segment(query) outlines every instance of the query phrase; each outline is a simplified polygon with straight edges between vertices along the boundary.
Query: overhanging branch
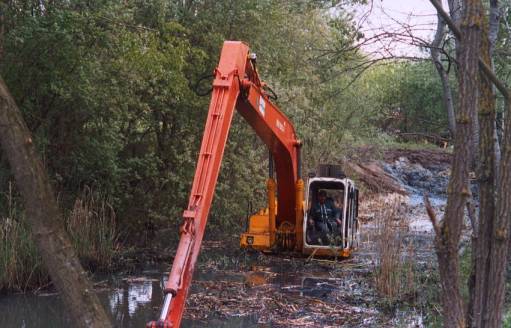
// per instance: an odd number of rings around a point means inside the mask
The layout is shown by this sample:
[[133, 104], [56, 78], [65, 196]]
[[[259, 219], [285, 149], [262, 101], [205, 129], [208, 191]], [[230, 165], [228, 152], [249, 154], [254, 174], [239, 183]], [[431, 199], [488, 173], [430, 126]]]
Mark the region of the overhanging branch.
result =
[[[509, 91], [506, 85], [498, 78], [490, 67], [479, 57], [478, 62], [479, 68], [482, 72], [495, 86], [501, 93], [506, 100], [509, 101]], [[461, 31], [452, 20], [448, 14], [443, 9], [440, 3], [436, 0], [430, 0], [430, 1], [437, 11], [440, 16], [442, 17], [453, 33], [456, 38], [461, 41], [462, 35]]]

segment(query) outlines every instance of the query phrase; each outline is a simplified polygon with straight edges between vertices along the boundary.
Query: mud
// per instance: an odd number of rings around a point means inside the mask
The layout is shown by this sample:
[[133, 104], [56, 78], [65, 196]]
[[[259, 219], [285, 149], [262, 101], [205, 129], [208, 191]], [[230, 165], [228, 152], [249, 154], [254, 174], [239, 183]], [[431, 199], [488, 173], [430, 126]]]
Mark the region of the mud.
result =
[[341, 326], [358, 327], [365, 327], [371, 322], [380, 325], [385, 323], [376, 309], [374, 303], [376, 295], [370, 291], [368, 280], [370, 271], [367, 258], [342, 261], [309, 260], [305, 258], [258, 255], [249, 259], [246, 266], [240, 267], [231, 277], [242, 277], [234, 281], [211, 281], [203, 283], [206, 288], [201, 292], [194, 293], [190, 296], [187, 314], [200, 320], [214, 312], [217, 316], [241, 316], [250, 314], [257, 317], [257, 323], [263, 326], [282, 327], [304, 326], [309, 327], [337, 327]]
[[406, 157], [400, 157], [393, 162], [382, 164], [386, 172], [399, 182], [407, 191], [411, 195], [428, 193], [430, 195], [446, 197], [446, 189], [450, 173], [450, 169], [448, 165], [437, 165], [427, 168], [419, 163], [413, 163]]

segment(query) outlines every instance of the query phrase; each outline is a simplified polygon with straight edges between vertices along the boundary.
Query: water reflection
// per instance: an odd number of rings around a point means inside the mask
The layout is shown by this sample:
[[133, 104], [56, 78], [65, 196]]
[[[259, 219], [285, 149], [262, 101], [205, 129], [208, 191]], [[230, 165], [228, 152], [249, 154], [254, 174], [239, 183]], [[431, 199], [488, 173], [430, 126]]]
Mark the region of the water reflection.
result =
[[37, 297], [32, 295], [11, 295], [9, 296], [0, 296], [0, 307], [1, 321], [0, 326], [5, 327], [37, 328], [66, 327], [67, 321], [60, 299], [55, 295]]
[[153, 280], [151, 279], [147, 280], [143, 279], [131, 284], [127, 288], [115, 290], [109, 297], [109, 301], [110, 307], [114, 313], [118, 312], [126, 304], [127, 306], [127, 313], [131, 316], [133, 316], [139, 307], [144, 305], [150, 302], [153, 297]]
[[[103, 284], [113, 288], [97, 292], [104, 306], [110, 310], [111, 317], [116, 327], [131, 328], [145, 327], [146, 323], [157, 318], [163, 297], [162, 289], [167, 279], [167, 275], [161, 276], [157, 271], [143, 272], [143, 276], [126, 278], [118, 277], [111, 277], [109, 281]], [[44, 296], [29, 294], [25, 295], [16, 295], [0, 296], [0, 327], [33, 328], [62, 328], [72, 326], [61, 300], [57, 294], [48, 294]], [[250, 327], [265, 327], [257, 324], [257, 318], [248, 316], [240, 318], [212, 318], [206, 321], [201, 321], [186, 319], [182, 321], [182, 327], [194, 328], [205, 327], [223, 327], [227, 328]], [[210, 276], [203, 272], [198, 275]]]
[[[285, 319], [288, 313], [292, 320], [303, 320], [302, 316], [309, 317], [314, 313], [305, 315], [297, 310], [306, 311], [310, 307], [318, 313], [313, 315], [325, 316], [315, 306], [327, 305], [336, 307], [340, 301], [358, 306], [361, 300], [368, 297], [362, 294], [366, 288], [350, 282], [354, 273], [350, 270], [340, 278], [331, 276], [329, 267], [314, 266], [305, 272], [295, 271], [286, 259], [270, 258], [273, 262], [266, 266], [252, 266], [247, 271], [235, 269], [225, 271], [206, 269], [199, 269], [195, 273], [191, 291], [196, 296], [196, 310], [188, 312], [187, 317], [201, 319], [184, 319], [181, 327], [222, 327], [226, 328], [251, 327], [271, 327], [274, 320]], [[98, 293], [104, 306], [109, 309], [113, 321], [117, 327], [145, 327], [146, 323], [158, 317], [163, 295], [162, 290], [167, 278], [166, 274], [162, 275], [163, 270], [157, 269], [153, 271], [145, 271], [136, 277], [109, 277], [100, 284], [106, 288]], [[50, 295], [45, 297], [32, 295], [11, 295], [0, 298], [0, 314], [4, 319], [0, 323], [0, 327], [48, 327], [62, 328], [72, 326], [58, 295]], [[263, 309], [258, 306], [262, 303], [255, 300], [253, 304], [250, 299], [264, 294]], [[208, 310], [207, 298], [215, 305]], [[219, 317], [221, 311], [224, 314], [231, 313], [230, 317]], [[275, 311], [279, 318], [274, 317], [271, 311]], [[265, 311], [266, 305], [274, 308]], [[227, 296], [229, 305], [224, 304]], [[249, 313], [258, 313], [253, 315], [245, 315]], [[318, 320], [320, 325], [323, 317]], [[207, 295], [206, 299], [200, 295]], [[375, 312], [368, 315], [375, 316]]]
[[145, 272], [143, 276], [139, 277], [134, 277], [113, 279], [110, 285], [116, 286], [116, 289], [105, 292], [103, 296], [108, 302], [113, 320], [118, 327], [144, 327], [148, 321], [153, 320], [157, 317], [160, 304], [163, 297], [162, 288], [164, 282], [163, 277], [159, 277], [155, 278], [153, 274]]

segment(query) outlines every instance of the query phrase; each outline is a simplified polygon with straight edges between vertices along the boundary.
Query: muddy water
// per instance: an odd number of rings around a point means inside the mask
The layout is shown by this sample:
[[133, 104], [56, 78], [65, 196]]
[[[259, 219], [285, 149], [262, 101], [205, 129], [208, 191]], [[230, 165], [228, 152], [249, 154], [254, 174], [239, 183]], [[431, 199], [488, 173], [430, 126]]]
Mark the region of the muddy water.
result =
[[[109, 309], [110, 314], [117, 327], [144, 327], [147, 322], [158, 317], [159, 309], [162, 298], [162, 287], [167, 277], [160, 274], [158, 270], [147, 270], [136, 276], [124, 277], [113, 276], [98, 283], [98, 293], [104, 306]], [[31, 294], [0, 296], [1, 327], [49, 328], [70, 327], [70, 321], [59, 295], [52, 293], [43, 293], [38, 295]], [[257, 320], [251, 316], [243, 317], [217, 318], [213, 317], [207, 320], [197, 320], [185, 319], [182, 327], [223, 327], [227, 328], [242, 327], [255, 327]], [[202, 279], [200, 272], [197, 279]]]
[[[339, 326], [359, 327], [379, 326], [379, 313], [369, 304], [372, 296], [366, 283], [361, 277], [367, 276], [367, 270], [361, 270], [353, 266], [353, 262], [346, 262], [346, 270], [342, 269], [343, 264], [333, 264], [338, 268], [332, 269], [332, 264], [310, 263], [303, 259], [259, 255], [248, 259], [243, 265], [232, 265], [220, 268], [213, 266], [214, 260], [202, 261], [196, 274], [182, 327], [292, 327], [300, 324], [308, 327]], [[118, 327], [144, 327], [148, 321], [157, 318], [162, 297], [162, 288], [166, 279], [161, 268], [154, 268], [133, 276], [126, 277], [113, 276], [97, 282], [98, 292], [105, 307], [109, 309], [112, 318]], [[2, 317], [1, 327], [68, 327], [70, 322], [58, 294], [25, 295], [0, 296], [0, 313]], [[331, 311], [341, 311], [343, 314], [332, 315]]]
[[[371, 252], [363, 240], [359, 253], [349, 260], [338, 262], [281, 256], [248, 255], [244, 254], [226, 255], [218, 250], [213, 253], [207, 251], [199, 264], [188, 300], [183, 327], [336, 327], [396, 327], [421, 315], [406, 313], [389, 316], [378, 311], [378, 299], [371, 287]], [[166, 279], [165, 268], [152, 268], [131, 276], [114, 276], [96, 280], [96, 286], [104, 306], [108, 309], [117, 327], [144, 327], [147, 322], [158, 317], [159, 308], [162, 300], [162, 288]], [[69, 327], [70, 323], [60, 298], [55, 294], [36, 294], [0, 296], [0, 327]]]
[[[246, 254], [240, 251], [232, 255], [223, 249], [208, 250], [207, 243], [198, 265], [188, 300], [183, 327], [350, 327], [413, 327], [405, 323], [420, 318], [420, 314], [406, 313], [391, 315], [381, 313], [378, 309], [378, 298], [371, 287], [371, 272], [374, 268], [371, 241], [362, 233], [360, 250], [353, 258], [341, 262], [327, 261], [321, 259], [309, 261], [305, 258], [289, 256], [273, 256], [257, 254]], [[165, 267], [153, 267], [131, 276], [113, 276], [96, 279], [96, 287], [104, 305], [109, 311], [117, 327], [144, 327], [147, 322], [158, 317], [159, 309], [162, 299], [162, 288], [166, 280]], [[0, 327], [69, 327], [70, 323], [60, 298], [56, 294], [0, 296]]]

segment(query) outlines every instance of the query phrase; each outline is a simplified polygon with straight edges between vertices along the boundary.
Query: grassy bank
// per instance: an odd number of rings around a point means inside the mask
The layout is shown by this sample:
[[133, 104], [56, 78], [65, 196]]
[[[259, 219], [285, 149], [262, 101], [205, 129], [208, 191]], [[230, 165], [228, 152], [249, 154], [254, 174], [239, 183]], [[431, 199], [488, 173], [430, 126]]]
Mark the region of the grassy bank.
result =
[[[89, 188], [85, 188], [82, 193], [75, 201], [73, 207], [64, 218], [66, 228], [83, 266], [91, 271], [109, 271], [112, 267], [114, 256], [118, 250], [115, 212], [106, 200], [99, 193], [95, 193]], [[13, 193], [12, 185], [10, 185], [9, 190], [5, 195], [6, 214], [0, 217], [0, 291], [23, 291], [40, 289], [48, 286], [50, 282], [49, 276], [44, 268], [36, 247], [31, 237], [30, 230], [25, 221]]]

